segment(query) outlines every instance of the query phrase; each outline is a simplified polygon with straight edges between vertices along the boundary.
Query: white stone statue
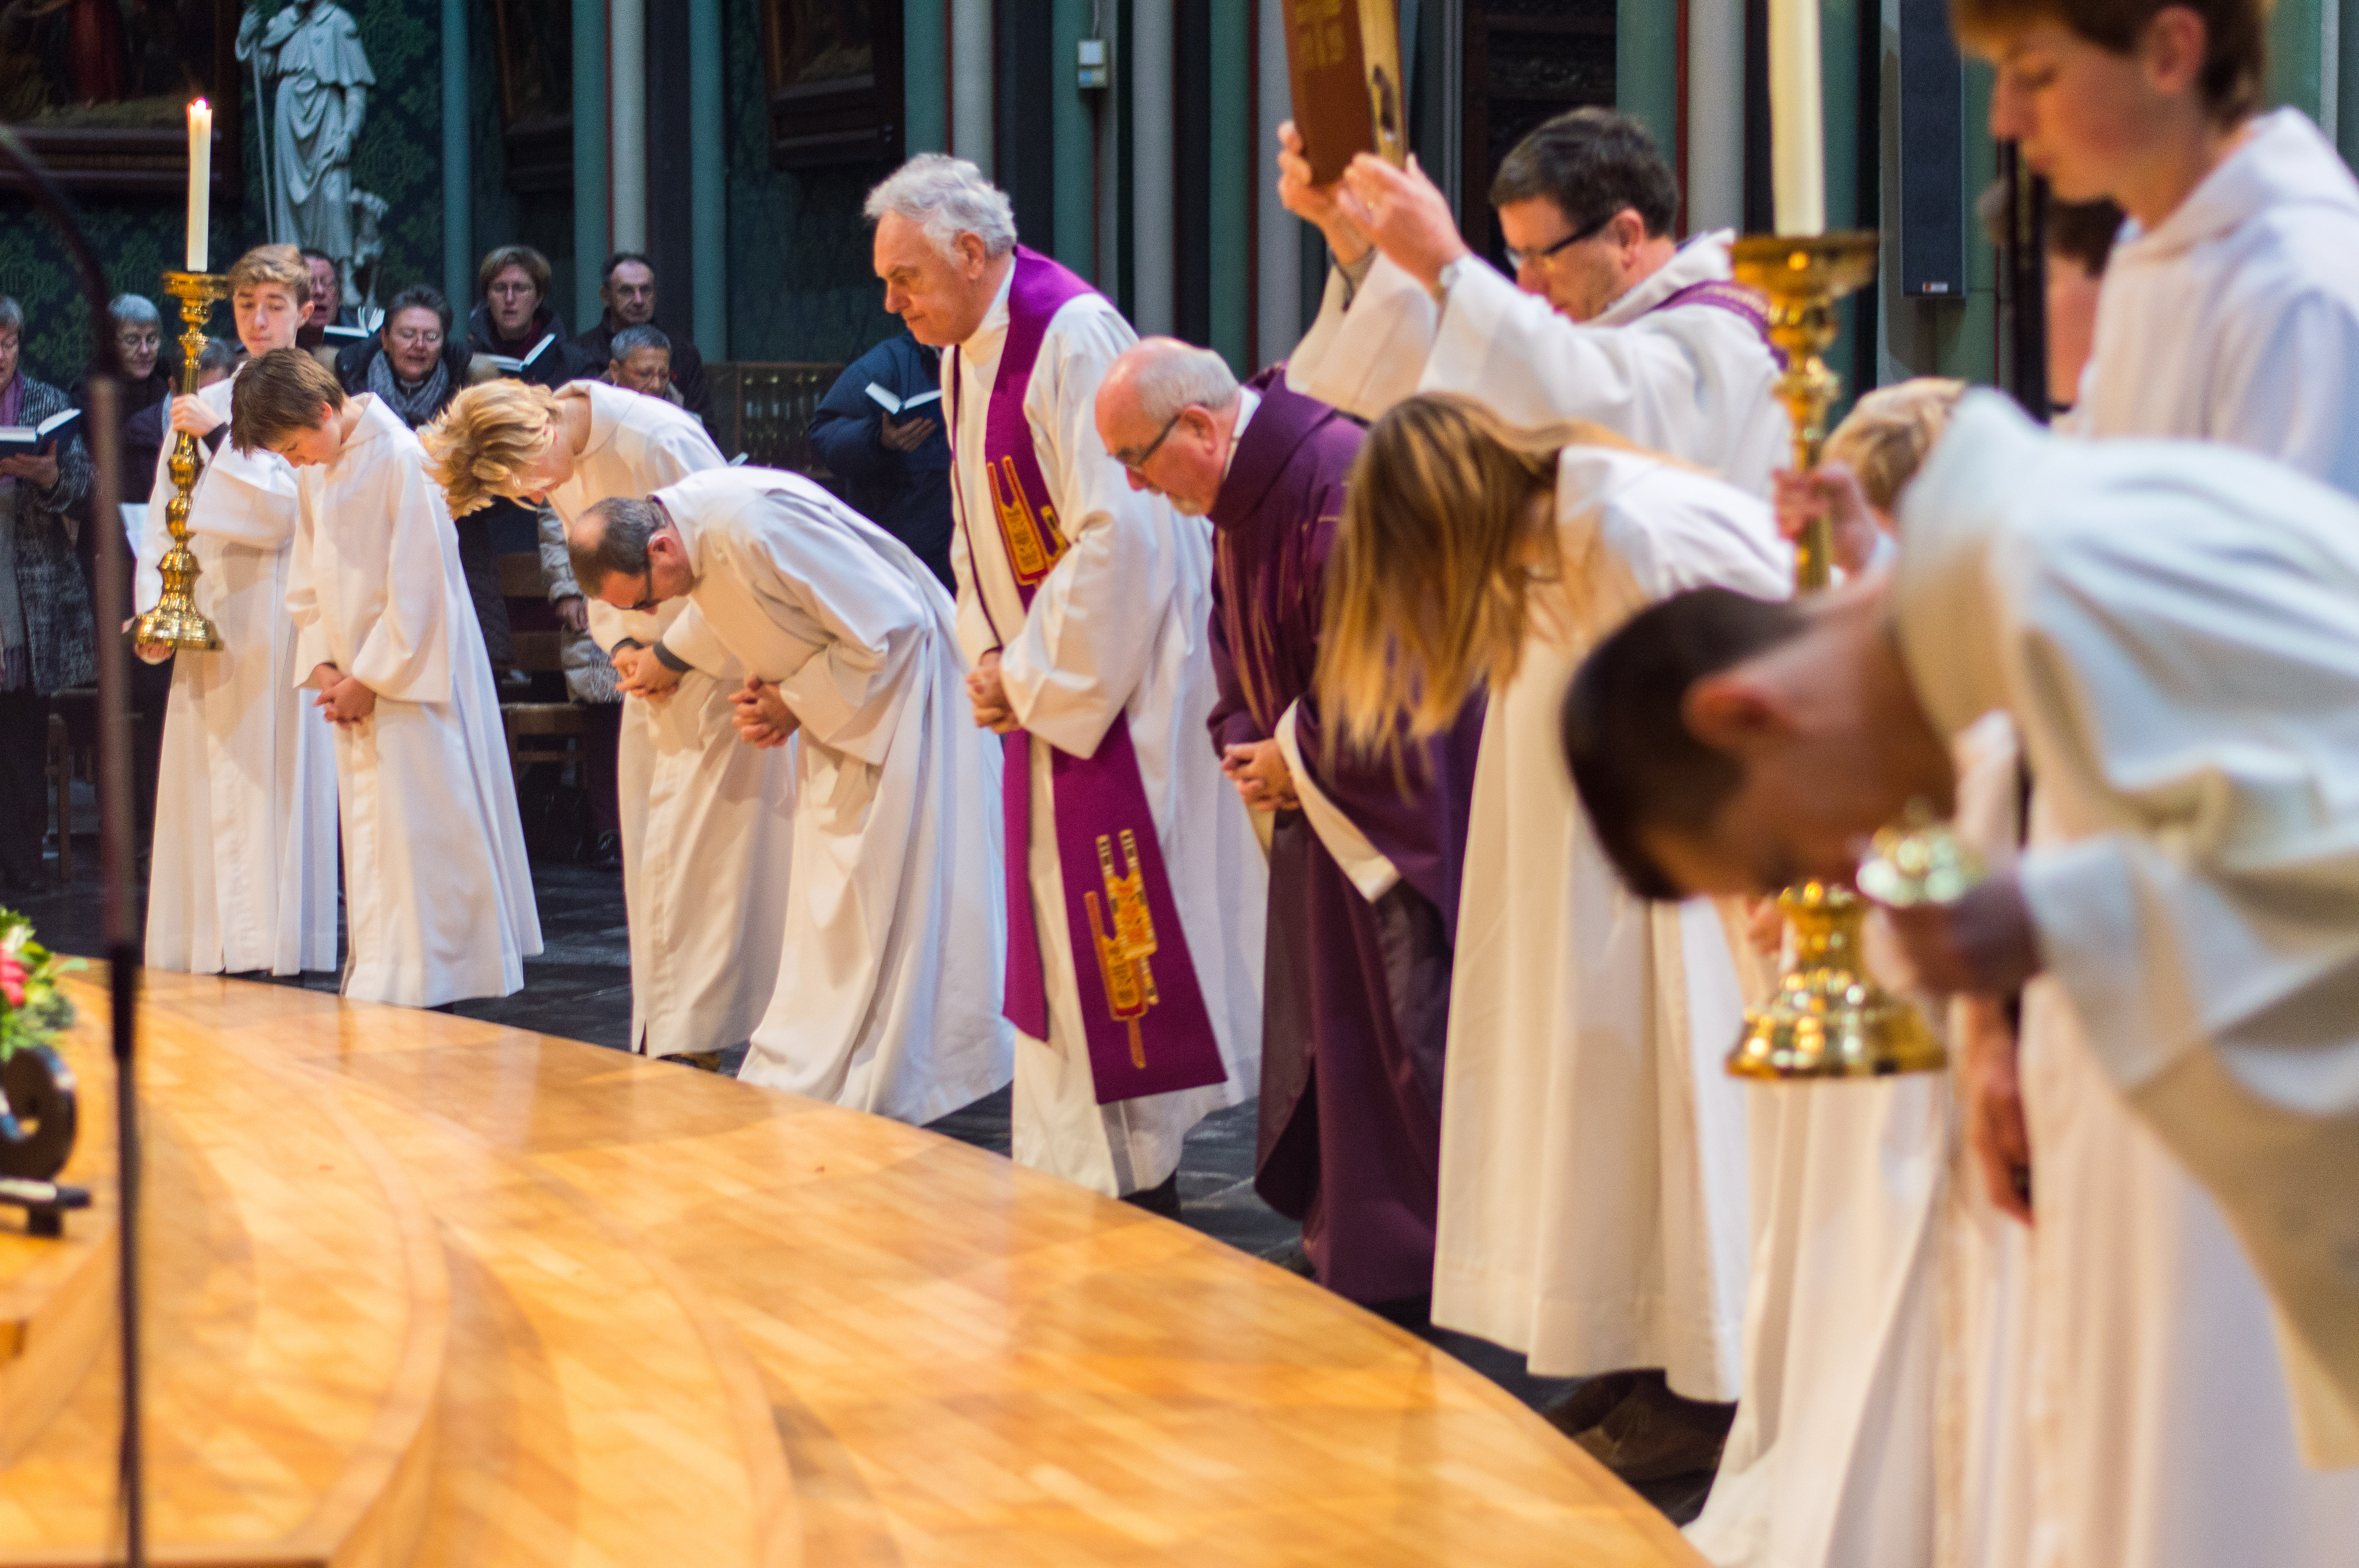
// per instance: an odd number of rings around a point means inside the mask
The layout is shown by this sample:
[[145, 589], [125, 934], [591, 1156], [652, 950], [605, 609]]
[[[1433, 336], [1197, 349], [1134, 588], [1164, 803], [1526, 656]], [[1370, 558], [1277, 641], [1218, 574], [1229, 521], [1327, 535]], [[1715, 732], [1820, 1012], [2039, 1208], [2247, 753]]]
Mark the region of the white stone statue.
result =
[[276, 96], [262, 125], [270, 239], [321, 249], [348, 269], [354, 251], [350, 161], [364, 117], [367, 90], [375, 81], [352, 15], [331, 0], [292, 0], [263, 24], [257, 8], [245, 10], [235, 43], [238, 59], [253, 61], [258, 105], [265, 102], [265, 82], [277, 82]]

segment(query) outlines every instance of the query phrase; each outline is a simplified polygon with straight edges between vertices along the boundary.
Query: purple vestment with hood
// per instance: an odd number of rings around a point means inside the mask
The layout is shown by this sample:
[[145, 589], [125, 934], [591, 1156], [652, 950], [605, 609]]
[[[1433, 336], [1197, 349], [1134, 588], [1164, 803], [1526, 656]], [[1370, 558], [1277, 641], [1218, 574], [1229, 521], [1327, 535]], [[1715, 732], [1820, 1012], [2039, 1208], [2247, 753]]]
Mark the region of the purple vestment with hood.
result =
[[1351, 1299], [1373, 1303], [1423, 1296], [1431, 1291], [1444, 1042], [1457, 898], [1484, 699], [1473, 698], [1452, 729], [1393, 758], [1326, 757], [1312, 695], [1327, 554], [1343, 514], [1347, 475], [1364, 436], [1361, 427], [1326, 405], [1289, 391], [1279, 365], [1248, 384], [1260, 397], [1211, 513], [1217, 547], [1211, 640], [1220, 697], [1208, 722], [1216, 749], [1270, 739], [1291, 704], [1299, 749], [1319, 788], [1400, 874], [1397, 884], [1371, 903], [1298, 812], [1279, 813], [1272, 845], [1256, 1190], [1280, 1212], [1303, 1220], [1305, 1246], [1322, 1283]]

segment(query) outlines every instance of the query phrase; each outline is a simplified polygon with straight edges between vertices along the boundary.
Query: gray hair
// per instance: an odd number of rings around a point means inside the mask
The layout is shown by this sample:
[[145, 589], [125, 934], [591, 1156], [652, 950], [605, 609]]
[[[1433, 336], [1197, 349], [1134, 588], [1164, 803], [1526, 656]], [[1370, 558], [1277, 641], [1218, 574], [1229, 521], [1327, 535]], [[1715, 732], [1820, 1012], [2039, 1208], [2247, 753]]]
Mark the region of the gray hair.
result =
[[7, 296], [0, 295], [0, 331], [9, 331], [17, 334], [21, 339], [24, 326], [24, 314], [21, 307], [16, 299]]
[[634, 352], [646, 348], [655, 348], [671, 353], [671, 344], [668, 336], [651, 323], [630, 326], [614, 334], [610, 345], [610, 361], [624, 362]]
[[1175, 419], [1185, 409], [1194, 405], [1216, 411], [1229, 407], [1236, 399], [1240, 385], [1223, 358], [1214, 351], [1195, 347], [1175, 338], [1147, 338], [1126, 352], [1137, 358], [1131, 383], [1142, 418], [1158, 427]]
[[938, 153], [924, 153], [915, 156], [870, 191], [864, 204], [864, 213], [873, 224], [889, 212], [920, 225], [929, 242], [944, 256], [954, 256], [957, 236], [971, 232], [983, 241], [988, 256], [1002, 256], [1016, 244], [1017, 233], [1010, 198], [988, 180], [973, 162]]
[[234, 368], [240, 350], [238, 345], [231, 341], [217, 337], [207, 338], [198, 362], [200, 373], [217, 371], [227, 373]]
[[108, 304], [107, 312], [111, 321], [117, 326], [136, 324], [161, 326], [161, 317], [156, 305], [146, 297], [127, 292], [116, 296]]
[[598, 532], [594, 542], [585, 544], [574, 530], [568, 530], [568, 551], [576, 583], [586, 595], [598, 596], [608, 576], [637, 577], [648, 572], [648, 541], [666, 523], [665, 514], [652, 500], [617, 496], [602, 501], [584, 510], [580, 523], [595, 523]]

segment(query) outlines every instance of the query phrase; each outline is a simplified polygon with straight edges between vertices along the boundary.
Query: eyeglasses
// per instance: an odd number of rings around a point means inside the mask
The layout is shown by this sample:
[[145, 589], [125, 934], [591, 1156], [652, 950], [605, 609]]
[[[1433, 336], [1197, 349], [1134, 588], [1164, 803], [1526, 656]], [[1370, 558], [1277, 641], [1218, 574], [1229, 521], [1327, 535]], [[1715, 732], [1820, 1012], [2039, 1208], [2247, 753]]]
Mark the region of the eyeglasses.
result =
[[396, 329], [391, 335], [395, 343], [406, 347], [427, 346], [439, 346], [444, 341], [444, 333], [439, 329], [413, 330]]
[[1187, 411], [1184, 407], [1169, 420], [1152, 442], [1135, 458], [1125, 457], [1119, 452], [1110, 454], [1128, 470], [1134, 473], [1141, 473], [1145, 465], [1167, 440]]
[[1525, 253], [1512, 247], [1506, 248], [1506, 254], [1512, 271], [1520, 272], [1527, 265], [1545, 261], [1578, 243], [1596, 235], [1611, 223], [1617, 211], [1535, 252]]

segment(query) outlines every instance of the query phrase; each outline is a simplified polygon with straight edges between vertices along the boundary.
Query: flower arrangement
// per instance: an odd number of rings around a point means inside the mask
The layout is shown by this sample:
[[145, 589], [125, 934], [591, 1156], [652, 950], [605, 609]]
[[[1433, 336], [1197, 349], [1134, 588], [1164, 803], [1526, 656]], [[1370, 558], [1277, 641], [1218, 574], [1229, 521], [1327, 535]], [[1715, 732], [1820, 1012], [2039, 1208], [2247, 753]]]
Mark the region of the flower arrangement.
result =
[[60, 975], [85, 968], [81, 959], [60, 959], [34, 939], [32, 921], [16, 911], [0, 908], [0, 1060], [22, 1047], [41, 1044], [74, 1022], [73, 1005], [56, 982]]

